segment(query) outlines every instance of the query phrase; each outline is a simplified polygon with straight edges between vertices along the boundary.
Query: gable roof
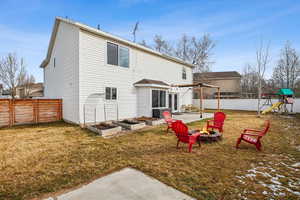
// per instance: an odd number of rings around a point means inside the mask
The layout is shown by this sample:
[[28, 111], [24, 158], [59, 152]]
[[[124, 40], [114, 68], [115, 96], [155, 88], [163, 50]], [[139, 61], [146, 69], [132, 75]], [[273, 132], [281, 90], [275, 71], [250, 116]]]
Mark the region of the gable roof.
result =
[[232, 78], [232, 77], [236, 78], [240, 78], [241, 76], [238, 72], [234, 71], [227, 71], [223, 72], [208, 72], [198, 73], [194, 73], [194, 79], [202, 79], [219, 78]]
[[77, 27], [81, 30], [83, 30], [100, 36], [103, 37], [116, 41], [129, 46], [143, 51], [160, 57], [165, 59], [171, 61], [193, 68], [196, 66], [194, 65], [186, 62], [176, 57], [170, 56], [159, 52], [141, 45], [122, 38], [111, 34], [100, 30], [72, 20], [59, 17], [56, 17], [54, 26], [52, 32], [51, 37], [48, 48], [47, 55], [45, 59], [41, 64], [40, 67], [43, 68], [49, 63], [51, 55], [54, 45], [54, 41], [55, 41], [60, 21]]
[[144, 85], [149, 84], [153, 84], [157, 85], [170, 86], [168, 84], [162, 81], [156, 80], [147, 79], [143, 79], [139, 81], [133, 84], [135, 85], [142, 84], [146, 84]]

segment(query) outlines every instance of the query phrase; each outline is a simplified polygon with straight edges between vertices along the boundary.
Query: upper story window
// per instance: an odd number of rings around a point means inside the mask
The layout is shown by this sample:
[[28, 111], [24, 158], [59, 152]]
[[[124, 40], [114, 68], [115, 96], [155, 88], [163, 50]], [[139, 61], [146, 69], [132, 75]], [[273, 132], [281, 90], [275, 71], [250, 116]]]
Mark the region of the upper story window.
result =
[[116, 100], [117, 98], [117, 88], [107, 87], [105, 89], [105, 99], [108, 100]]
[[129, 49], [124, 47], [120, 47], [119, 50], [119, 56], [120, 66], [125, 67], [127, 67], [128, 69], [129, 65]]
[[107, 45], [107, 64], [119, 66], [128, 68], [129, 66], [129, 49], [125, 47], [121, 46], [108, 42]]
[[186, 80], [187, 78], [186, 70], [183, 66], [182, 71], [182, 79]]
[[107, 63], [113, 65], [118, 65], [118, 45], [113, 44], [111, 43], [107, 43]]

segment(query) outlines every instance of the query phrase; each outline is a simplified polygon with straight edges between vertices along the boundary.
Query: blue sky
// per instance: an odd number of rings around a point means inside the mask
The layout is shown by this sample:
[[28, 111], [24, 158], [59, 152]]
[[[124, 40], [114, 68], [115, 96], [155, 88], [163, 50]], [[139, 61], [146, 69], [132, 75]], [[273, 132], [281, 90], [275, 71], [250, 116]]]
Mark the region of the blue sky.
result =
[[98, 23], [103, 30], [128, 39], [132, 39], [131, 32], [136, 21], [140, 22], [140, 29], [137, 35], [137, 41], [145, 40], [150, 44], [155, 34], [160, 34], [167, 40], [172, 43], [184, 34], [199, 37], [208, 32], [216, 42], [216, 47], [213, 51], [212, 59], [215, 63], [212, 67], [212, 71], [219, 71], [236, 70], [241, 72], [244, 65], [255, 61], [255, 52], [261, 39], [270, 42], [270, 52], [272, 60], [268, 68], [267, 77], [278, 60], [280, 49], [288, 39], [296, 49], [300, 52], [300, 0], [294, 0], [205, 0], [166, 0], [162, 1], [156, 0], [117, 0], [113, 1], [85, 0], [0, 0], [0, 57], [10, 52], [16, 52], [19, 56], [24, 57], [29, 71], [34, 75], [38, 81], [43, 81], [43, 72], [38, 66], [45, 57], [54, 20], [56, 16], [68, 17], [72, 19], [96, 27]]

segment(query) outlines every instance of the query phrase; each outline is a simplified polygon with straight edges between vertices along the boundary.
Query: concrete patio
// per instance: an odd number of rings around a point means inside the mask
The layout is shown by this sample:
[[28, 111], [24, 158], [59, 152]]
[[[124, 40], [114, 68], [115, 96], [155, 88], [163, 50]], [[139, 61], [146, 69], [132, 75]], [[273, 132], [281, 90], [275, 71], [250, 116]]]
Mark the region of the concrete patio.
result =
[[213, 118], [213, 113], [204, 113], [202, 114], [202, 118], [200, 118], [200, 114], [198, 113], [182, 113], [178, 114], [173, 114], [172, 117], [177, 120], [181, 120], [185, 123], [188, 123], [196, 121], [203, 120], [209, 118]]
[[151, 177], [150, 177], [139, 171], [131, 168], [126, 168], [119, 171], [98, 179], [82, 187], [58, 196], [50, 197], [44, 200], [98, 200], [102, 199], [109, 200], [155, 200], [191, 200], [194, 199], [181, 192], [171, 187], [170, 187]]

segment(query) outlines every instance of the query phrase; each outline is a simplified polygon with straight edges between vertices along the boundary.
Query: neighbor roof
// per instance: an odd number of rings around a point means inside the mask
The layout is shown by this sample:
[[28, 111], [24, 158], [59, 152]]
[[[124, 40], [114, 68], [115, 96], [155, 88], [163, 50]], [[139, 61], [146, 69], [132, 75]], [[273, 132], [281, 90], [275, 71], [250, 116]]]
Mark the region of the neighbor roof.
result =
[[134, 84], [134, 85], [143, 84], [152, 84], [159, 85], [170, 86], [168, 84], [162, 81], [156, 80], [147, 79], [143, 79], [135, 83]]
[[240, 78], [241, 76], [238, 72], [234, 71], [227, 71], [223, 72], [208, 72], [198, 73], [194, 73], [194, 77], [195, 79], [199, 79], [216, 78], [224, 78], [235, 77]]
[[49, 63], [52, 51], [54, 46], [54, 42], [56, 37], [59, 25], [60, 22], [64, 22], [72, 25], [77, 27], [82, 30], [101, 36], [110, 39], [138, 49], [143, 51], [160, 57], [181, 64], [185, 65], [194, 69], [195, 65], [186, 62], [178, 58], [167, 55], [138, 44], [121, 38], [117, 36], [115, 36], [111, 34], [100, 30], [72, 20], [59, 17], [56, 17], [55, 22], [50, 41], [47, 53], [46, 59], [41, 63], [40, 67], [44, 67]]

